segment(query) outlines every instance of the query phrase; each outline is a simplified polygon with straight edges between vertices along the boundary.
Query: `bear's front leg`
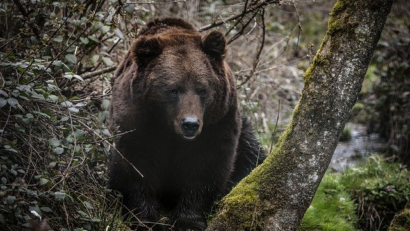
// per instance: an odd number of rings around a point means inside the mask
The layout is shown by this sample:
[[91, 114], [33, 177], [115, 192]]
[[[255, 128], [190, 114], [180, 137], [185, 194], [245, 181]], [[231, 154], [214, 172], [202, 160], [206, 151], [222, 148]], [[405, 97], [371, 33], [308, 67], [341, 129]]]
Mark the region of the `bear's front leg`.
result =
[[120, 167], [111, 167], [110, 172], [110, 179], [109, 184], [111, 189], [121, 192], [123, 196], [123, 214], [127, 218], [124, 220], [130, 220], [134, 222], [133, 229], [140, 230], [164, 230], [160, 225], [154, 225], [160, 218], [157, 208], [158, 206], [156, 201], [155, 192], [150, 185], [145, 183], [128, 165], [125, 164]]
[[214, 202], [219, 194], [220, 194], [216, 188], [212, 189], [201, 185], [197, 187], [192, 187], [187, 188], [186, 193], [182, 196], [180, 201], [173, 214], [169, 222], [171, 226], [171, 230], [180, 231], [203, 231], [206, 227], [206, 217], [209, 213]]
[[229, 174], [232, 169], [230, 163], [229, 155], [225, 155], [226, 159], [221, 158], [222, 155], [215, 151], [215, 155], [220, 158], [212, 158], [214, 156], [203, 154], [195, 157], [199, 156], [204, 158], [196, 158], [197, 162], [191, 159], [187, 161], [192, 164], [190, 167], [185, 166], [188, 172], [183, 172], [180, 176], [185, 182], [181, 195], [169, 223], [173, 228], [170, 230], [183, 231], [203, 231], [206, 227], [206, 219], [215, 201], [224, 195]]
[[122, 192], [123, 194], [123, 202], [124, 206], [123, 210], [123, 214], [130, 219], [134, 223], [132, 226], [133, 230], [143, 231], [148, 230], [163, 231], [162, 225], [157, 224], [160, 218], [157, 208], [158, 207], [153, 195], [152, 191], [140, 184], [133, 187]]

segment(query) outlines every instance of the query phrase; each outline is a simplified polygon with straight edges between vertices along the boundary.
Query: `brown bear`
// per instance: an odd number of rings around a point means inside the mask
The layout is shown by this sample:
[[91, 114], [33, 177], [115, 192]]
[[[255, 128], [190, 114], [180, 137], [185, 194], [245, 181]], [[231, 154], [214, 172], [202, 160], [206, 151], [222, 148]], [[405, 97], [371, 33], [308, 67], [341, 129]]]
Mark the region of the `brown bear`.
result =
[[[133, 212], [140, 222], [137, 226], [137, 230], [163, 230], [168, 228], [174, 230], [203, 230], [206, 226], [206, 218], [215, 200], [224, 195], [256, 166], [263, 161], [265, 156], [254, 136], [250, 124], [242, 118], [238, 110], [236, 89], [234, 76], [224, 59], [226, 54], [226, 40], [222, 33], [215, 31], [203, 36], [189, 24], [181, 19], [165, 18], [149, 22], [139, 33], [130, 50], [118, 68], [113, 79], [113, 90], [110, 111], [110, 126], [112, 131], [119, 134], [116, 138], [110, 166], [110, 187], [122, 193], [125, 210]], [[160, 211], [166, 211], [170, 215], [167, 224], [158, 225]]]

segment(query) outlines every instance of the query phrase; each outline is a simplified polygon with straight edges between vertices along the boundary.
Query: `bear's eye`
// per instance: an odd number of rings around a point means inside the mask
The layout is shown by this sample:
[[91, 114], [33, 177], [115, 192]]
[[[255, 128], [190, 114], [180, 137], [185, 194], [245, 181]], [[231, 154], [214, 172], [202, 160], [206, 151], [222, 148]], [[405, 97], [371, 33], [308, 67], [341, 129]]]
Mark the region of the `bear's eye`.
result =
[[203, 89], [199, 91], [200, 96], [206, 96], [207, 92], [205, 89]]
[[178, 90], [174, 89], [172, 90], [171, 91], [171, 95], [175, 96], [178, 95]]

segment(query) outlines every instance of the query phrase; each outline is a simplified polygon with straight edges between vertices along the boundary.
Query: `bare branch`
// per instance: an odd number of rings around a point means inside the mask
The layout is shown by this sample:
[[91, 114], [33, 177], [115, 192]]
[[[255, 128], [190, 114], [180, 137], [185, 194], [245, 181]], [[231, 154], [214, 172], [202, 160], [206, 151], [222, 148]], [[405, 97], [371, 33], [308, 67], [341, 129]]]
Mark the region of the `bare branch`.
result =
[[260, 60], [260, 56], [264, 47], [265, 41], [266, 30], [264, 14], [265, 12], [263, 8], [262, 7], [262, 11], [260, 15], [261, 19], [262, 35], [262, 41], [260, 42], [260, 46], [258, 52], [255, 57], [252, 69], [250, 72], [250, 73], [246, 78], [238, 87], [242, 86], [248, 82], [251, 78], [255, 72]]
[[34, 26], [36, 25], [31, 24], [29, 18], [29, 14], [22, 5], [20, 1], [18, 0], [13, 0], [13, 1], [19, 10], [27, 21], [27, 23], [32, 30], [37, 39], [41, 39], [39, 31], [37, 27]]
[[230, 21], [235, 20], [242, 17], [247, 14], [253, 12], [257, 11], [266, 6], [270, 4], [281, 3], [281, 1], [279, 0], [266, 0], [268, 1], [263, 1], [255, 6], [248, 9], [247, 9], [245, 5], [245, 10], [240, 13], [241, 14], [231, 16], [226, 19], [220, 21], [214, 22], [213, 23], [200, 28], [199, 30], [200, 32], [208, 30], [222, 25]]
[[82, 78], [85, 79], [91, 78], [95, 76], [102, 75], [100, 74], [108, 73], [113, 71], [118, 67], [114, 66], [113, 67], [109, 67], [101, 69], [97, 71], [87, 73], [82, 75]]

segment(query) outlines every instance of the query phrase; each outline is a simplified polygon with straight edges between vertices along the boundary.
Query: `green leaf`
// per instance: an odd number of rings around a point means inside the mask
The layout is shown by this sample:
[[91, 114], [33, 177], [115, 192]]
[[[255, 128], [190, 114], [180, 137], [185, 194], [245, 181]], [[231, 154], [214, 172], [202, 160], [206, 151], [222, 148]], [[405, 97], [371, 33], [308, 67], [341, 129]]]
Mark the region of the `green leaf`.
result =
[[8, 97], [7, 91], [6, 93], [5, 91], [0, 89], [0, 94], [4, 96], [4, 97]]
[[13, 169], [10, 169], [10, 173], [11, 173], [16, 176], [18, 175], [17, 171]]
[[53, 42], [55, 42], [59, 43], [63, 42], [63, 38], [60, 34], [58, 37], [57, 35], [54, 39], [53, 37]]
[[15, 108], [18, 104], [19, 104], [17, 99], [11, 97], [11, 99], [10, 97], [7, 101], [9, 105]]
[[68, 108], [69, 111], [73, 113], [78, 113], [79, 111], [79, 109], [75, 107], [72, 107]]
[[7, 99], [1, 98], [0, 99], [0, 108], [4, 107], [7, 103]]
[[77, 75], [73, 75], [73, 77], [81, 81], [84, 81], [81, 76]]
[[108, 129], [103, 129], [103, 132], [102, 132], [104, 136], [111, 136], [111, 134]]
[[99, 39], [93, 36], [88, 36], [89, 39], [97, 43], [100, 43], [100, 41], [98, 40]]
[[54, 61], [52, 65], [53, 65], [57, 67], [61, 67], [63, 64], [63, 62], [59, 60], [55, 60], [57, 61]]
[[92, 65], [96, 65], [100, 57], [99, 55], [93, 55], [90, 60], [90, 61]]
[[83, 107], [87, 105], [86, 103], [82, 102], [75, 104], [75, 107]]
[[83, 203], [86, 208], [89, 209], [93, 209], [95, 208], [91, 205], [92, 204], [87, 201], [84, 201]]
[[60, 121], [63, 122], [67, 121], [71, 118], [67, 116], [65, 116], [61, 118]]
[[102, 57], [102, 59], [103, 63], [107, 66], [112, 66], [114, 63], [113, 62], [110, 58], [106, 57]]
[[31, 111], [35, 114], [37, 114], [49, 119], [50, 119], [50, 116], [44, 113], [37, 111]]
[[106, 99], [103, 100], [101, 105], [102, 109], [107, 110], [108, 110], [110, 104], [110, 100]]
[[14, 196], [7, 196], [6, 200], [7, 204], [13, 204], [16, 199], [16, 197]]
[[89, 218], [88, 214], [83, 211], [80, 210], [76, 212], [78, 213], [83, 217]]
[[55, 199], [59, 201], [64, 200], [66, 196], [67, 195], [63, 192], [55, 192], [54, 195]]
[[110, 27], [108, 26], [102, 26], [100, 29], [103, 34], [107, 33], [110, 29]]
[[59, 99], [58, 96], [54, 95], [49, 95], [48, 98], [53, 102], [58, 102]]
[[94, 222], [98, 223], [101, 222], [101, 219], [97, 218], [93, 218], [89, 221]]
[[62, 154], [64, 152], [64, 148], [58, 147], [54, 149], [53, 152], [58, 155]]
[[61, 141], [54, 138], [51, 138], [49, 141], [49, 145], [52, 146], [56, 147], [60, 146], [61, 142]]
[[71, 54], [67, 54], [66, 56], [65, 54], [65, 59], [69, 62], [74, 64], [77, 63], [77, 59], [75, 55]]
[[102, 111], [98, 113], [97, 117], [100, 122], [104, 122], [108, 117], [109, 116], [109, 112], [107, 111]]
[[89, 39], [88, 38], [80, 37], [81, 42], [85, 44], [88, 44], [89, 43]]
[[74, 104], [69, 101], [65, 101], [60, 104], [62, 107], [70, 107]]
[[54, 168], [57, 164], [57, 162], [50, 162], [47, 167], [50, 168]]
[[41, 209], [40, 207], [41, 211], [46, 212], [54, 212], [48, 207], [41, 207]]
[[120, 32], [122, 31], [117, 28], [116, 27], [113, 31], [115, 35], [119, 38], [123, 40], [124, 38], [124, 36], [122, 32]]
[[49, 180], [44, 178], [40, 178], [39, 183], [40, 186], [42, 186], [48, 183], [49, 181]]

